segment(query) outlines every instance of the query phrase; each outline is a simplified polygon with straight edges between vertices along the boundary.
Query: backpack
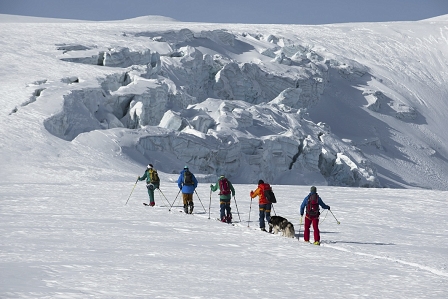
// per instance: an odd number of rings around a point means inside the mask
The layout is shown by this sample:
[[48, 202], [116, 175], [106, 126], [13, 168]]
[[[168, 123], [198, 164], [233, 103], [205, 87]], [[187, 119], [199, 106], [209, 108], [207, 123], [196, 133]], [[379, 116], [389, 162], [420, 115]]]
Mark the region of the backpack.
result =
[[193, 175], [189, 170], [185, 170], [184, 173], [183, 181], [183, 185], [194, 185], [193, 176]]
[[269, 184], [264, 184], [263, 187], [263, 192], [264, 196], [267, 200], [268, 202], [272, 203], [276, 203], [276, 199], [274, 194]]
[[157, 170], [153, 169], [150, 169], [149, 172], [150, 182], [153, 183], [160, 183], [160, 179], [158, 175]]
[[220, 195], [227, 195], [231, 193], [229, 181], [225, 178], [223, 178], [219, 180]]
[[310, 216], [320, 216], [318, 199], [319, 198], [317, 193], [316, 193], [309, 195], [308, 202], [306, 208], [306, 213]]

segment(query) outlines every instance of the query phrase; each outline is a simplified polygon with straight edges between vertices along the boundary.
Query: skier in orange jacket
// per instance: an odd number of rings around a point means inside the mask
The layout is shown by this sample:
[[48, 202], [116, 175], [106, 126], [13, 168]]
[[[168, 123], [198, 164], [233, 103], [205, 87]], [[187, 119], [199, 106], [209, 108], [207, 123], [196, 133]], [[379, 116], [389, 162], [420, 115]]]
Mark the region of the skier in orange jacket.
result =
[[265, 226], [265, 218], [268, 223], [269, 223], [270, 219], [270, 214], [272, 205], [266, 198], [263, 191], [271, 188], [269, 184], [265, 183], [264, 182], [263, 180], [259, 180], [258, 184], [258, 188], [254, 191], [250, 191], [250, 197], [252, 198], [256, 198], [254, 197], [259, 196], [259, 222], [260, 228], [262, 231], [266, 231]]

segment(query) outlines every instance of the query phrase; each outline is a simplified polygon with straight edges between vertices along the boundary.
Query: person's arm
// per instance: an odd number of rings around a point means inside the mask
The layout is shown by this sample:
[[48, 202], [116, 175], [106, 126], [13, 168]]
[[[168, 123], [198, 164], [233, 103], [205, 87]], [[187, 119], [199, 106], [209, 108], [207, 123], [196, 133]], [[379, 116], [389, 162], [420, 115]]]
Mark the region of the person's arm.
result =
[[232, 196], [235, 196], [235, 190], [231, 182], [229, 180], [230, 187], [232, 194]]
[[183, 175], [182, 171], [177, 181], [179, 189], [182, 189]]
[[210, 187], [212, 192], [215, 192], [218, 188], [219, 186], [218, 181], [215, 185], [211, 184]]
[[194, 189], [196, 189], [198, 184], [198, 182], [195, 176], [193, 174], [192, 176], [194, 184]]
[[147, 178], [147, 172], [146, 170], [143, 176], [138, 178], [140, 182], [141, 181], [142, 181]]
[[255, 197], [260, 195], [260, 188], [258, 188], [254, 191], [250, 191], [252, 192], [250, 194], [251, 198], [255, 198]]
[[309, 195], [307, 195], [304, 199], [301, 205], [300, 210], [300, 215], [303, 216], [304, 212], [306, 206], [308, 201]]
[[330, 206], [326, 205], [320, 197], [319, 195], [318, 201], [319, 205], [324, 209], [326, 209], [330, 210]]

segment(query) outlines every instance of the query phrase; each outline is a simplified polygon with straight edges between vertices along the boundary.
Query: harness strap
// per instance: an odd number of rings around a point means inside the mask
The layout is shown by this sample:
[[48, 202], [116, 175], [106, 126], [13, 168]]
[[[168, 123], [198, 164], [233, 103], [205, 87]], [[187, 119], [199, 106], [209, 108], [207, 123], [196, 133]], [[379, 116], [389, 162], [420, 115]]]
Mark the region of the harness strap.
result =
[[319, 219], [319, 216], [312, 218], [308, 216], [310, 215], [305, 215], [305, 218], [307, 218], [312, 221], [312, 219]]

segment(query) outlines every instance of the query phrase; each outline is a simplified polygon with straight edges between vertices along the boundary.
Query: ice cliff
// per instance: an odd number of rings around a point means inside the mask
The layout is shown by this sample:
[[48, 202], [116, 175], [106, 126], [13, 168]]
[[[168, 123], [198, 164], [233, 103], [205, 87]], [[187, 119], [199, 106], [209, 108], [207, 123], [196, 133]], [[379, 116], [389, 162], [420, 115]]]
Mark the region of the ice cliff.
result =
[[[358, 65], [351, 65], [326, 58], [310, 47], [278, 35], [243, 32], [233, 33], [225, 30], [197, 31], [181, 29], [164, 31], [130, 31], [122, 33], [125, 37], [148, 41], [139, 49], [129, 48], [122, 44], [111, 43], [110, 47], [86, 45], [57, 45], [62, 61], [86, 64], [96, 67], [113, 68], [116, 72], [100, 78], [96, 87], [73, 90], [65, 95], [62, 110], [45, 120], [45, 126], [52, 134], [69, 141], [76, 139], [79, 134], [97, 130], [110, 130], [117, 133], [119, 144], [130, 151], [137, 152], [149, 163], [156, 161], [158, 170], [175, 174], [185, 163], [204, 180], [223, 174], [241, 183], [254, 183], [261, 178], [274, 184], [322, 184], [346, 186], [379, 187], [379, 181], [374, 168], [359, 148], [333, 134], [329, 126], [322, 122], [314, 123], [307, 111], [317, 104], [330, 79], [330, 69], [350, 77], [366, 70]], [[379, 110], [384, 99], [380, 93], [365, 94], [370, 110]], [[413, 118], [413, 110], [397, 107], [397, 118]], [[77, 78], [60, 79], [67, 84], [76, 84]]]

